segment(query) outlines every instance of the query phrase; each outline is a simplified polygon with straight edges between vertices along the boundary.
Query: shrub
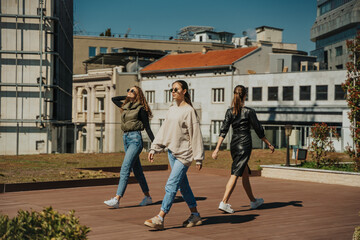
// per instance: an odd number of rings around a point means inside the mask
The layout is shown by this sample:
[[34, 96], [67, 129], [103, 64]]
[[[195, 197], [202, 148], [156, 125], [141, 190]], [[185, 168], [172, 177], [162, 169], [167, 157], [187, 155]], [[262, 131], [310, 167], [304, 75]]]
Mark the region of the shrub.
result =
[[59, 213], [50, 207], [48, 207], [40, 212], [19, 210], [17, 216], [11, 219], [6, 215], [0, 215], [0, 239], [5, 240], [9, 239], [14, 240], [25, 240], [29, 239], [34, 240], [46, 239], [53, 240], [67, 239], [78, 240], [87, 239], [86, 235], [90, 232], [90, 228], [79, 224], [79, 220], [74, 215], [75, 210], [71, 210], [68, 215]]
[[319, 169], [320, 165], [331, 165], [335, 163], [337, 162], [333, 162], [328, 158], [326, 157], [328, 151], [334, 151], [333, 142], [329, 139], [330, 135], [331, 134], [332, 134], [337, 138], [339, 137], [338, 136], [335, 130], [335, 128], [331, 127], [324, 123], [320, 123], [322, 124], [314, 124], [312, 128], [311, 129], [312, 137], [313, 139], [310, 148], [312, 150], [311, 155], [312, 153], [312, 158], [316, 163], [316, 165]]

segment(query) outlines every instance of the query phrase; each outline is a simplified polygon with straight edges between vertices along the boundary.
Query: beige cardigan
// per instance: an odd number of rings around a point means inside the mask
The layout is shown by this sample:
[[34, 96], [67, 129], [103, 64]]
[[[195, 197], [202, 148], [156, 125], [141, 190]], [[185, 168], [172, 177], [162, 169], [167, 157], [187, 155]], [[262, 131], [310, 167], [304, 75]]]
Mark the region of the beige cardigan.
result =
[[157, 153], [162, 152], [166, 147], [170, 150], [174, 156], [186, 166], [190, 166], [193, 160], [195, 160], [197, 164], [201, 164], [204, 157], [204, 148], [199, 121], [194, 109], [190, 105], [178, 106], [175, 104], [170, 107], [162, 126], [160, 128], [151, 146], [150, 151], [152, 153]]

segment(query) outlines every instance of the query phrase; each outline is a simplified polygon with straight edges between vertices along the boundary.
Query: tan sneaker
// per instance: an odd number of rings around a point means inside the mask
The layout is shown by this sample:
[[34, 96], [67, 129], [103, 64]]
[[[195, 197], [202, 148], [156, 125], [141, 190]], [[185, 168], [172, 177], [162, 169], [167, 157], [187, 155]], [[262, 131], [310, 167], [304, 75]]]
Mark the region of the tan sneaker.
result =
[[155, 228], [157, 230], [163, 230], [164, 228], [164, 222], [160, 220], [158, 216], [156, 216], [152, 218], [145, 221], [144, 224], [145, 225], [149, 227]]
[[202, 224], [202, 221], [200, 216], [197, 216], [193, 214], [191, 214], [189, 218], [185, 221], [183, 222], [183, 226], [186, 227], [192, 227], [197, 226]]

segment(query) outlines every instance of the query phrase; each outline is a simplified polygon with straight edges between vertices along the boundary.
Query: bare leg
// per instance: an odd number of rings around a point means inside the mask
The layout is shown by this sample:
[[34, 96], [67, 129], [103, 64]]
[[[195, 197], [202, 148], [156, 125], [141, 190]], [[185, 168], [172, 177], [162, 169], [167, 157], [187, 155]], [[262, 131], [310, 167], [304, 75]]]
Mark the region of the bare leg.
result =
[[242, 177], [242, 183], [245, 191], [247, 195], [250, 200], [250, 201], [254, 202], [256, 200], [253, 195], [249, 179], [249, 170], [247, 166], [246, 167], [244, 170]]
[[161, 209], [158, 215], [162, 217], [164, 219], [166, 215], [167, 214], [163, 211]]
[[231, 175], [227, 183], [225, 191], [222, 202], [227, 203], [230, 198], [233, 191], [236, 185], [237, 179], [238, 181], [238, 176], [232, 175]]
[[149, 192], [145, 192], [144, 195], [148, 197], [150, 197], [150, 196]]

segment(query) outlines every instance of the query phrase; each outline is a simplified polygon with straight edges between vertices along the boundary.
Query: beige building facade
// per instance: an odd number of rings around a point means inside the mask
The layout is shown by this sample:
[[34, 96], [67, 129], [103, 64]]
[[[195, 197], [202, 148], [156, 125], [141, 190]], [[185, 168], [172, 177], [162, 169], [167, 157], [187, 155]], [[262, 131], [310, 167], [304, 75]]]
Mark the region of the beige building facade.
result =
[[118, 52], [118, 49], [123, 48], [128, 48], [150, 50], [160, 50], [168, 52], [201, 52], [204, 47], [215, 50], [228, 49], [234, 48], [234, 45], [230, 44], [225, 44], [205, 42], [195, 42], [180, 40], [159, 40], [139, 39], [135, 39], [111, 37], [78, 36], [74, 36], [74, 58], [73, 60], [74, 64], [73, 68], [74, 74], [82, 74], [86, 73], [84, 61], [100, 53], [113, 53]]
[[74, 75], [73, 80], [73, 122], [75, 122], [77, 135], [76, 142], [76, 152], [90, 153], [99, 152], [116, 152], [123, 151], [122, 131], [120, 125], [120, 109], [112, 102], [111, 98], [115, 96], [126, 95], [126, 90], [135, 85], [139, 85], [137, 73], [132, 73], [122, 72], [123, 67], [110, 68], [93, 70], [89, 70], [87, 74], [82, 74]]

